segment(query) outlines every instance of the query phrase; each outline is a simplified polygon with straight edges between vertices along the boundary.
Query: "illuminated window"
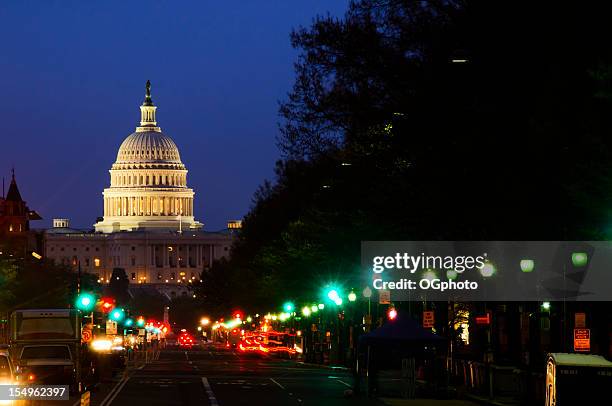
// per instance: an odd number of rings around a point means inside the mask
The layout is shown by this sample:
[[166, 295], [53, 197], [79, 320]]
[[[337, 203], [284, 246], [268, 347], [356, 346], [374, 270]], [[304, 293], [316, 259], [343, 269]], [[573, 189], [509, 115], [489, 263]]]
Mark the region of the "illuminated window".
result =
[[100, 267], [100, 263], [101, 263], [99, 258], [94, 258], [94, 263], [95, 267]]
[[135, 273], [131, 273], [131, 279], [134, 280], [136, 279], [136, 274]]
[[12, 232], [13, 230], [13, 226], [11, 223], [9, 226], [9, 232]]

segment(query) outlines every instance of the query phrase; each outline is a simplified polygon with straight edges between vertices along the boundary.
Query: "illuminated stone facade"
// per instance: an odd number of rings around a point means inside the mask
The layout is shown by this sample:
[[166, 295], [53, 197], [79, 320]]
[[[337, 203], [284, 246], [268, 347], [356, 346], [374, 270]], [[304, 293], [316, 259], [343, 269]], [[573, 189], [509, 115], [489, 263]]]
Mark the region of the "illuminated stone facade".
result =
[[150, 84], [148, 81], [144, 104], [140, 106], [141, 114], [140, 126], [124, 140], [119, 149], [116, 160], [110, 170], [110, 187], [104, 190], [104, 219], [95, 224], [96, 231], [106, 233], [154, 229], [188, 230], [201, 228], [202, 224], [195, 220], [193, 207], [194, 191], [187, 186], [187, 169], [181, 161], [179, 151], [173, 140], [161, 132], [156, 120], [156, 108], [151, 99]]
[[170, 296], [189, 294], [188, 286], [200, 282], [201, 272], [211, 266], [214, 261], [229, 256], [233, 235], [241, 225], [239, 221], [229, 221], [227, 229], [217, 232], [203, 231], [203, 225], [195, 220], [193, 206], [194, 191], [187, 186], [187, 170], [181, 160], [177, 146], [172, 139], [162, 133], [156, 122], [156, 108], [151, 101], [150, 86], [148, 81], [145, 100], [141, 108], [141, 121], [135, 132], [127, 137], [120, 146], [116, 160], [110, 170], [110, 187], [104, 189], [104, 217], [94, 225], [95, 230], [82, 230], [71, 228], [68, 219], [54, 219], [54, 227], [45, 231], [44, 244], [44, 255], [59, 264], [70, 266], [76, 271], [80, 265], [81, 272], [93, 274], [100, 283], [109, 283], [114, 268], [120, 268], [124, 270], [130, 282], [139, 286], [154, 284], [156, 289]]

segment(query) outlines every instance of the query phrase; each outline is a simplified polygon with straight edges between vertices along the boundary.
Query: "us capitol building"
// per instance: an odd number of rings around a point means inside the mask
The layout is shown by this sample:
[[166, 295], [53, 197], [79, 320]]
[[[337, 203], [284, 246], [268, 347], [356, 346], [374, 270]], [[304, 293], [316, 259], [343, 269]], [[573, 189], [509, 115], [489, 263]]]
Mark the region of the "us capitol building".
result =
[[187, 170], [180, 157], [179, 151], [173, 140], [162, 132], [156, 121], [156, 108], [151, 99], [150, 82], [147, 82], [145, 100], [140, 107], [141, 115], [140, 126], [124, 140], [119, 148], [116, 160], [110, 170], [110, 186], [103, 191], [104, 216], [94, 224], [94, 230], [83, 231], [70, 228], [69, 219], [54, 219], [52, 228], [45, 231], [44, 244], [45, 256], [59, 263], [75, 267], [81, 266], [81, 271], [94, 274], [100, 283], [108, 283], [114, 268], [123, 268], [132, 284], [154, 284], [157, 289], [171, 296], [186, 293], [188, 284], [199, 283], [202, 270], [212, 265], [213, 261], [228, 256], [232, 241], [232, 231], [240, 227], [240, 221], [228, 221], [228, 229], [221, 232], [205, 232], [202, 224], [194, 219], [194, 192], [187, 184]]

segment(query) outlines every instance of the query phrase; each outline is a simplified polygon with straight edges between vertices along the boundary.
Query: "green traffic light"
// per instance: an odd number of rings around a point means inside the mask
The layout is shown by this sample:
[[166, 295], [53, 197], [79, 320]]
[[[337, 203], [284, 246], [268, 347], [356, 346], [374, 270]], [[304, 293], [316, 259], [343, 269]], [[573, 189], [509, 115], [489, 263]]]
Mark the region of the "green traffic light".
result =
[[124, 322], [124, 326], [127, 327], [131, 327], [133, 324], [133, 320], [131, 318], [127, 318]]
[[114, 308], [110, 313], [110, 319], [114, 321], [120, 321], [125, 317], [125, 313], [123, 309], [118, 308]]
[[137, 326], [139, 327], [143, 327], [145, 326], [145, 322], [144, 318], [138, 318], [137, 321]]
[[285, 312], [290, 313], [294, 311], [294, 304], [291, 302], [286, 302], [283, 306], [283, 310], [284, 308]]
[[96, 302], [95, 298], [92, 294], [88, 293], [81, 293], [77, 298], [75, 305], [79, 310], [84, 311], [92, 311], [95, 306], [95, 302]]

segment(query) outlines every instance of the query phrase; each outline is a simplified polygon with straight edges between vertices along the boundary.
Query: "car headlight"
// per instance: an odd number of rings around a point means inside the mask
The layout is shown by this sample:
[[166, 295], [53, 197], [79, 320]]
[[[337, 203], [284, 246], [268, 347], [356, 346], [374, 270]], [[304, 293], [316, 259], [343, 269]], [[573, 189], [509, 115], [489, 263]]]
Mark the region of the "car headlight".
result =
[[110, 351], [111, 348], [113, 344], [111, 340], [101, 339], [96, 340], [92, 341], [91, 346], [94, 351]]

